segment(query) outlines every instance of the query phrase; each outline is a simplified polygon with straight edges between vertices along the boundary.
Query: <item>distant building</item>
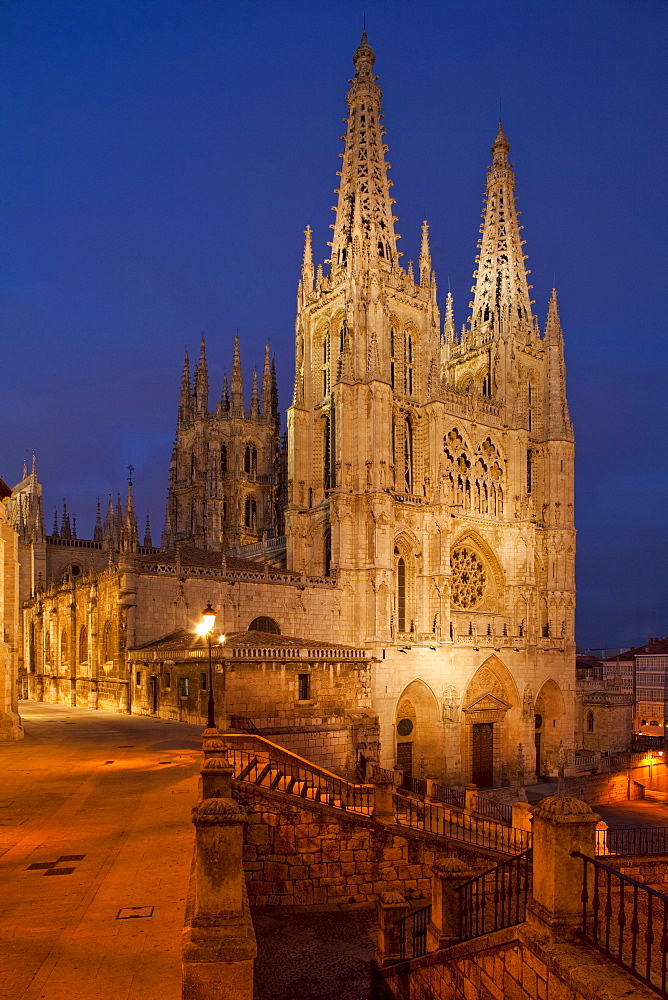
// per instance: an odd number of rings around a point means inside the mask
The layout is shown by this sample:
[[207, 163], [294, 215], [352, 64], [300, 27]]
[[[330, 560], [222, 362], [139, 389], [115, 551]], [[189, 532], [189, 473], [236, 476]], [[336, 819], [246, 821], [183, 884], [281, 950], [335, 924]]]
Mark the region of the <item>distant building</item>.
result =
[[9, 488], [0, 478], [0, 741], [20, 740], [24, 734], [18, 711], [18, 648], [20, 643], [19, 620], [19, 580], [18, 537], [10, 522], [7, 499], [12, 495]]
[[647, 644], [627, 650], [605, 661], [605, 668], [608, 673], [621, 672], [627, 686], [630, 675], [634, 696], [634, 729], [638, 732], [644, 727], [663, 727], [666, 723], [666, 704], [668, 700], [668, 637], [662, 638], [650, 638]]

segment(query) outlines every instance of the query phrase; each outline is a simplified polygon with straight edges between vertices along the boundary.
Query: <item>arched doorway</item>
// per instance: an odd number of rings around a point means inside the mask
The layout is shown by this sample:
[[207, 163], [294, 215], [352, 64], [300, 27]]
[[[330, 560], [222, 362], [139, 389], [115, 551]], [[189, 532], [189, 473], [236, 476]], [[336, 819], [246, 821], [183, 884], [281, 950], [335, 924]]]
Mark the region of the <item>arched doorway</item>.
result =
[[409, 684], [398, 700], [395, 721], [395, 759], [398, 769], [414, 777], [440, 777], [443, 766], [441, 748], [441, 739], [442, 733], [437, 699], [429, 686], [418, 678]]
[[535, 728], [536, 776], [548, 776], [556, 772], [559, 747], [563, 739], [564, 727], [564, 698], [558, 685], [551, 679], [543, 684], [535, 700]]
[[507, 783], [514, 766], [515, 745], [512, 738], [513, 730], [519, 719], [519, 697], [514, 680], [501, 660], [493, 655], [477, 670], [469, 683], [463, 704], [462, 753], [465, 777], [480, 787], [488, 787]]

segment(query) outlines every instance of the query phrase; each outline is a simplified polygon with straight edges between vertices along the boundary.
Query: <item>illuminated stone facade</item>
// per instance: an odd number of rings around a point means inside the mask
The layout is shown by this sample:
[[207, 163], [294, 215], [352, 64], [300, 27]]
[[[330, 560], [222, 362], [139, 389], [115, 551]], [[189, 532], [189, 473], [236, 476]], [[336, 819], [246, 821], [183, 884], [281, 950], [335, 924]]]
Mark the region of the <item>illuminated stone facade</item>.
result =
[[[298, 295], [294, 397], [289, 409], [285, 503], [275, 386], [269, 358], [246, 412], [237, 345], [230, 384], [213, 414], [209, 411], [206, 360], [203, 350], [193, 379], [184, 370], [163, 547], [139, 546], [130, 497], [125, 512], [114, 510], [78, 564], [85, 572], [73, 577], [70, 539], [58, 544], [70, 559], [36, 588], [24, 631], [32, 691], [82, 697], [92, 704], [153, 711], [155, 706], [133, 693], [126, 651], [195, 624], [207, 600], [217, 608], [222, 631], [243, 632], [259, 615], [273, 618], [283, 634], [312, 642], [342, 643], [365, 650], [371, 664], [369, 688], [342, 687], [340, 712], [374, 712], [378, 717], [381, 761], [450, 783], [473, 780], [482, 785], [513, 779], [521, 742], [528, 772], [555, 773], [558, 745], [575, 746], [573, 436], [566, 400], [562, 334], [554, 291], [542, 333], [530, 299], [507, 140], [501, 125], [493, 142], [470, 315], [457, 334], [451, 294], [441, 322], [427, 223], [423, 223], [418, 267], [400, 265], [373, 53], [364, 37], [356, 53], [330, 258], [314, 266], [311, 230], [307, 230]], [[247, 713], [265, 716], [274, 681], [267, 672]], [[59, 546], [46, 539], [47, 565]], [[283, 545], [285, 569], [275, 569]]]

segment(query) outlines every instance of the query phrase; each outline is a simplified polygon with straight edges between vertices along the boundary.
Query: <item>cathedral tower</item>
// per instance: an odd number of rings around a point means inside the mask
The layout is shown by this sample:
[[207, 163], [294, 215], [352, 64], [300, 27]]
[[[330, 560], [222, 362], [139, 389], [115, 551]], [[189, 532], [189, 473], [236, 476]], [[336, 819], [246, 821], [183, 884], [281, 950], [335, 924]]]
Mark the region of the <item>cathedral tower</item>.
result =
[[355, 75], [347, 96], [348, 116], [328, 271], [314, 267], [311, 230], [307, 228], [297, 300], [295, 393], [288, 414], [288, 499], [286, 521], [288, 567], [301, 573], [335, 575], [350, 639], [375, 653], [374, 706], [379, 716], [384, 761], [442, 778], [494, 784], [517, 768], [518, 744], [538, 748], [526, 771], [553, 770], [560, 741], [573, 742], [574, 636], [573, 436], [566, 401], [562, 335], [554, 292], [543, 337], [532, 310], [507, 141], [501, 125], [493, 143], [469, 321], [456, 335], [453, 296], [448, 294], [442, 332], [426, 221], [423, 225], [417, 271], [400, 265], [374, 56], [364, 35], [354, 57]]
[[245, 403], [238, 336], [234, 344], [231, 379], [224, 375], [221, 398], [213, 412], [209, 412], [209, 385], [205, 341], [202, 337], [199, 360], [191, 380], [189, 359], [186, 353], [181, 384], [176, 436], [170, 468], [165, 528], [162, 539], [163, 547], [171, 548], [179, 541], [205, 549], [220, 550], [256, 542], [265, 536], [276, 536], [282, 528], [282, 512], [279, 505], [280, 429], [275, 374], [266, 348], [261, 388], [254, 372], [249, 409]]

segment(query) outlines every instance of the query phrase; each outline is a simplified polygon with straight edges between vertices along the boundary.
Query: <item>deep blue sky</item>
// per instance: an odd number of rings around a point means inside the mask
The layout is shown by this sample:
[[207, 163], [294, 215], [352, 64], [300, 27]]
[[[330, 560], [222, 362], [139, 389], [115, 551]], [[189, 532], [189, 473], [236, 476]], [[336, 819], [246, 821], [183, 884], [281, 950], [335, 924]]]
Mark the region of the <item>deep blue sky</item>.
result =
[[668, 350], [666, 331], [666, 4], [662, 2], [506, 2], [371, 0], [352, 2], [137, 2], [5, 0], [0, 7], [1, 291], [3, 338], [1, 476], [13, 485], [27, 451], [36, 450], [50, 527], [54, 505], [65, 499], [78, 516], [79, 535], [90, 535], [96, 498], [125, 489], [126, 465], [134, 464], [138, 513], [151, 512], [155, 537], [160, 535], [184, 346], [196, 353], [201, 330], [208, 337], [212, 402], [230, 365], [233, 332], [239, 328], [247, 386], [268, 339], [277, 358], [283, 407], [291, 394], [295, 297], [305, 223], [313, 225], [316, 260], [326, 258], [351, 56], [359, 41], [363, 12], [382, 87], [403, 260], [417, 257], [421, 219], [429, 219], [440, 302], [451, 282], [458, 326], [466, 319], [486, 167], [502, 98], [540, 324], [555, 275], [566, 342], [569, 399], [577, 438], [578, 642], [586, 646], [623, 646], [668, 633], [666, 589], [668, 498], [666, 393]]

